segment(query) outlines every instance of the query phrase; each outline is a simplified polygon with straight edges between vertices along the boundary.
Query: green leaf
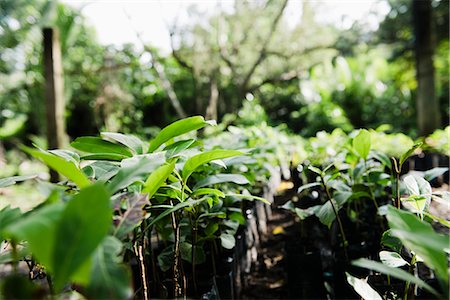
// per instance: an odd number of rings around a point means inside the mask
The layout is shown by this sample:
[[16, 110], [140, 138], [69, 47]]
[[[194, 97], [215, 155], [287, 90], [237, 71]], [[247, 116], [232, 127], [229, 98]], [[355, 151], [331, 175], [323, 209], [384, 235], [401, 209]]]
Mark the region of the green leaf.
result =
[[25, 181], [31, 179], [33, 179], [37, 177], [37, 175], [26, 175], [24, 176], [13, 176], [0, 179], [0, 188], [2, 188], [10, 186], [15, 184], [18, 182]]
[[157, 257], [158, 264], [162, 271], [165, 272], [169, 270], [172, 267], [173, 263], [173, 245], [169, 245], [171, 246], [166, 247]]
[[435, 271], [436, 275], [444, 282], [448, 282], [447, 261], [445, 250], [449, 248], [450, 243], [449, 236], [440, 235], [434, 232], [434, 231], [430, 224], [419, 220], [415, 215], [409, 212], [400, 210], [389, 205], [386, 216], [393, 236], [398, 237], [406, 247], [422, 258], [426, 265]]
[[200, 129], [208, 124], [203, 117], [199, 116], [194, 116], [177, 121], [169, 125], [162, 129], [159, 133], [150, 143], [149, 152], [153, 152], [157, 149], [163, 144], [175, 137], [179, 136], [188, 132]]
[[163, 165], [151, 173], [144, 184], [144, 186], [143, 193], [147, 193], [149, 198], [152, 198], [153, 196], [166, 180], [175, 168], [176, 161], [171, 162], [173, 163]]
[[135, 157], [131, 159], [124, 160], [122, 163], [122, 167], [118, 173], [113, 178], [107, 186], [111, 193], [113, 194], [122, 189], [137, 181], [142, 181], [150, 173], [160, 166], [164, 163], [164, 156], [161, 152], [157, 154]]
[[204, 231], [207, 236], [212, 236], [219, 228], [219, 224], [216, 222], [209, 222], [207, 226]]
[[110, 197], [104, 186], [100, 184], [95, 184], [81, 190], [79, 194], [75, 195], [67, 204], [56, 227], [53, 260], [54, 285], [56, 290], [60, 290], [67, 281], [86, 263], [108, 233], [112, 222], [112, 210], [110, 206]]
[[152, 206], [152, 208], [167, 207], [171, 207], [164, 211], [159, 215], [152, 220], [148, 225], [148, 227], [150, 227], [166, 216], [185, 207], [197, 205], [204, 201], [205, 201], [205, 199], [195, 200], [190, 199], [173, 206], [157, 206], [159, 205]]
[[85, 137], [80, 137], [76, 139], [70, 145], [74, 148], [80, 151], [88, 153], [101, 154], [116, 154], [123, 155], [129, 157], [131, 157], [133, 154], [127, 147], [104, 140], [98, 137], [91, 137], [87, 136]]
[[93, 154], [85, 155], [81, 156], [81, 159], [84, 160], [96, 160], [115, 161], [121, 161], [124, 159], [128, 158], [129, 156], [124, 155], [120, 154], [110, 153], [95, 153], [97, 154]]
[[424, 174], [424, 179], [428, 181], [430, 181], [442, 175], [446, 172], [449, 171], [449, 168], [437, 167], [426, 171]]
[[171, 158], [176, 156], [185, 150], [189, 149], [191, 147], [196, 144], [197, 141], [194, 139], [190, 139], [186, 140], [178, 141], [167, 146], [163, 149], [166, 151], [166, 156], [167, 158]]
[[106, 161], [96, 161], [85, 167], [90, 167], [93, 171], [93, 177], [100, 181], [106, 181], [117, 174], [119, 172], [120, 168], [116, 163], [114, 163]]
[[121, 262], [121, 258], [120, 254], [122, 250], [122, 245], [120, 241], [112, 236], [109, 236], [104, 239], [102, 243], [95, 252], [93, 258], [89, 284], [86, 289], [87, 296], [91, 299], [129, 299], [132, 295], [131, 283], [129, 273], [126, 267]]
[[189, 196], [192, 198], [197, 196], [208, 195], [213, 195], [220, 198], [224, 198], [225, 196], [225, 194], [221, 191], [216, 189], [208, 188], [201, 188], [196, 190]]
[[54, 150], [49, 150], [48, 152], [58, 156], [66, 160], [67, 161], [71, 162], [77, 166], [80, 162], [80, 156], [76, 153], [72, 151], [66, 150], [56, 149]]
[[132, 150], [137, 154], [143, 154], [146, 147], [145, 143], [138, 138], [132, 135], [127, 135], [119, 133], [107, 132], [102, 132], [101, 135], [103, 137], [108, 138], [114, 141], [116, 141]]
[[29, 250], [31, 251], [38, 261], [52, 271], [54, 270], [53, 256], [55, 241], [55, 232], [65, 206], [62, 202], [50, 205], [49, 205], [31, 212], [15, 222], [9, 225], [3, 232], [5, 236], [15, 239], [17, 241], [27, 241]]
[[19, 208], [12, 208], [9, 206], [7, 206], [1, 210], [0, 211], [0, 243], [4, 240], [3, 233], [8, 226], [8, 225], [13, 224], [13, 223], [18, 221], [22, 214]]
[[26, 152], [36, 158], [41, 160], [51, 168], [66, 177], [77, 185], [81, 188], [88, 186], [90, 183], [89, 179], [86, 176], [75, 164], [60, 157], [42, 150], [38, 150], [22, 146], [21, 148]]
[[379, 255], [382, 263], [388, 266], [396, 268], [399, 267], [410, 264], [404, 260], [399, 254], [395, 252], [385, 251], [380, 251]]
[[245, 199], [250, 200], [258, 200], [263, 202], [269, 205], [271, 205], [271, 203], [267, 200], [264, 198], [248, 194], [235, 194], [229, 193], [224, 195], [227, 197], [233, 197]]
[[215, 174], [217, 175], [212, 175], [205, 178], [198, 182], [194, 187], [194, 189], [197, 189], [206, 186], [210, 186], [216, 184], [229, 182], [241, 185], [249, 184], [250, 183], [246, 177], [240, 174]]
[[423, 143], [419, 142], [419, 143], [414, 144], [410, 149], [403, 154], [401, 155], [399, 163], [400, 167], [399, 168], [400, 170], [403, 164], [414, 151], [421, 146], [422, 146]]
[[222, 233], [220, 236], [221, 243], [222, 247], [226, 249], [230, 249], [234, 248], [234, 247], [236, 243], [235, 237], [232, 234]]
[[354, 139], [353, 140], [353, 149], [358, 153], [360, 157], [366, 160], [369, 154], [371, 146], [371, 135], [369, 131], [365, 129], [361, 129]]
[[352, 276], [348, 273], [346, 272], [347, 281], [361, 297], [365, 300], [382, 300], [382, 298], [367, 282], [367, 280], [360, 279]]
[[319, 186], [322, 184], [318, 182], [312, 182], [314, 183], [310, 183], [300, 186], [297, 192], [298, 193], [300, 193], [305, 190], [308, 189], [318, 186]]
[[393, 230], [389, 229], [383, 233], [381, 240], [381, 244], [399, 253], [401, 250], [403, 246], [401, 240], [398, 238], [392, 235], [392, 231]]
[[196, 169], [202, 165], [217, 159], [222, 159], [239, 155], [243, 155], [244, 153], [239, 151], [233, 150], [212, 150], [210, 151], [201, 153], [194, 156], [190, 158], [186, 161], [182, 171], [183, 176], [183, 180], [187, 181], [187, 179]]
[[[328, 201], [319, 208], [315, 213], [316, 215], [319, 219], [321, 223], [329, 227], [330, 228], [332, 224], [336, 217], [332, 205], [330, 201]], [[334, 207], [338, 210], [340, 209], [339, 208], [335, 200], [330, 200], [333, 201]]]
[[318, 175], [321, 175], [323, 172], [318, 168], [313, 166], [309, 166], [308, 169], [309, 170]]
[[414, 283], [418, 286], [427, 290], [433, 294], [439, 297], [439, 295], [436, 290], [435, 290], [421, 279], [401, 269], [387, 266], [382, 263], [370, 260], [363, 258], [356, 260], [352, 261], [352, 265], [376, 271], [405, 281]]
[[[181, 257], [182, 259], [188, 261], [186, 262], [192, 263], [192, 248], [193, 248], [192, 244], [187, 242], [184, 242], [180, 243], [180, 251]], [[201, 247], [197, 245], [195, 246], [195, 265], [201, 264], [205, 262], [206, 260], [206, 256], [204, 251], [202, 247]]]
[[135, 227], [139, 225], [146, 215], [146, 211], [143, 209], [145, 205], [150, 204], [149, 199], [147, 195], [137, 194], [131, 194], [133, 195], [128, 195], [121, 199], [125, 202], [126, 207], [125, 212], [121, 213], [117, 216], [114, 216], [115, 229], [114, 230], [113, 235], [120, 239], [125, 238]]

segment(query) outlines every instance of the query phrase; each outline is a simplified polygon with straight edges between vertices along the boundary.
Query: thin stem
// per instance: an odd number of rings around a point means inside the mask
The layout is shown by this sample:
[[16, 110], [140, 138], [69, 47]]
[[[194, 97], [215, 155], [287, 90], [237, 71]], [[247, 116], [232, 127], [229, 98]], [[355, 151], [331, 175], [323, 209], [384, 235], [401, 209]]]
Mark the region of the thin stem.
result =
[[324, 187], [329, 201], [332, 207], [334, 213], [338, 222], [339, 228], [340, 228], [341, 236], [343, 241], [344, 251], [345, 256], [347, 261], [349, 260], [347, 252], [347, 248], [348, 242], [346, 238], [342, 223], [337, 210], [336, 209], [333, 203], [331, 195], [322, 175], [320, 175], [321, 180], [322, 184]]
[[143, 292], [144, 300], [148, 300], [149, 299], [148, 294], [149, 289], [148, 288], [147, 281], [146, 270], [143, 252], [143, 247], [142, 245], [138, 245], [138, 241], [136, 241], [133, 246], [136, 257], [137, 256], [140, 263], [141, 275], [141, 277], [143, 285]]
[[393, 157], [391, 157], [393, 173], [394, 171], [396, 175], [395, 188], [396, 186], [396, 205], [399, 210], [401, 208], [400, 191], [400, 173], [401, 171], [398, 166], [396, 159]]
[[196, 222], [195, 220], [192, 230], [192, 273], [193, 285], [195, 294], [197, 293], [197, 289], [196, 272], [196, 251], [197, 235], [197, 231], [198, 231]]
[[[413, 275], [416, 262], [416, 256], [417, 255], [413, 254], [410, 264], [409, 269], [409, 273], [413, 274]], [[407, 280], [405, 287], [404, 294], [404, 298], [402, 299], [407, 300], [408, 298], [409, 290], [410, 286], [410, 282], [408, 281]]]
[[[174, 242], [174, 262], [173, 269], [174, 291], [174, 298], [178, 298], [182, 296], [183, 294], [183, 289], [181, 285], [180, 284], [181, 275], [180, 262], [180, 239], [181, 235], [180, 226], [178, 225], [176, 217], [175, 212], [172, 212], [171, 215], [172, 225], [172, 229], [173, 227], [175, 237]], [[170, 200], [170, 203], [173, 207], [173, 202], [174, 201]]]

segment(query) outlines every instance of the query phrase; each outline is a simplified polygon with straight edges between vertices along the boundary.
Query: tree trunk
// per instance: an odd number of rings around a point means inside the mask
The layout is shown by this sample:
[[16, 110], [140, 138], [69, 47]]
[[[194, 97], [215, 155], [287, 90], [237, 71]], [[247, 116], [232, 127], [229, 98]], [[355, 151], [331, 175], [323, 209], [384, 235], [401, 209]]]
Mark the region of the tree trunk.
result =
[[[62, 67], [61, 50], [59, 39], [59, 31], [53, 28], [44, 28], [43, 33], [44, 64], [45, 84], [46, 112], [46, 126], [48, 146], [49, 149], [62, 148], [66, 139], [65, 130], [64, 109], [65, 111], [64, 96], [63, 71]], [[58, 173], [51, 171], [50, 173], [52, 182], [60, 181]]]
[[210, 81], [210, 97], [207, 109], [206, 110], [205, 119], [210, 120], [217, 120], [218, 116], [218, 107], [219, 91], [217, 85], [216, 79], [213, 77]]
[[418, 83], [416, 99], [417, 118], [419, 133], [422, 137], [431, 133], [436, 129], [440, 127], [441, 120], [438, 100], [435, 94], [435, 83], [434, 74], [433, 55], [435, 50], [431, 0], [413, 0], [413, 21], [415, 37], [416, 71], [416, 78]]

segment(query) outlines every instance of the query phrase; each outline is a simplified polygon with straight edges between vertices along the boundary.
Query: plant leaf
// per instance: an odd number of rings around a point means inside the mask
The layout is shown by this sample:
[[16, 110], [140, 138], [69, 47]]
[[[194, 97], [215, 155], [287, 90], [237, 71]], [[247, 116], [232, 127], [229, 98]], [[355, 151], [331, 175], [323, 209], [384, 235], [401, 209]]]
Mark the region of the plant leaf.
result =
[[146, 176], [164, 163], [164, 158], [162, 160], [163, 154], [159, 153], [156, 155], [147, 155], [133, 158], [122, 161], [122, 166], [118, 173], [114, 176], [107, 186], [111, 193], [113, 194], [122, 189], [135, 182], [139, 180], [143, 180]]
[[149, 152], [153, 152], [169, 140], [175, 137], [179, 136], [188, 132], [200, 129], [208, 124], [203, 117], [199, 116], [194, 116], [192, 117], [186, 118], [175, 122], [169, 125], [162, 129], [159, 133], [150, 143]]
[[128, 157], [132, 157], [132, 152], [125, 146], [110, 142], [102, 139], [103, 138], [86, 136], [84, 137], [80, 137], [74, 140], [70, 145], [74, 148], [80, 151], [88, 153], [103, 154], [116, 154], [123, 155]]
[[240, 174], [215, 174], [217, 175], [212, 175], [205, 178], [200, 181], [194, 186], [194, 190], [202, 187], [209, 186], [216, 184], [229, 182], [242, 185], [250, 183], [246, 177]]
[[18, 221], [22, 214], [19, 208], [11, 208], [9, 205], [0, 210], [0, 243], [4, 240], [3, 233], [8, 226], [8, 225], [13, 224], [13, 223]]
[[178, 141], [165, 147], [164, 149], [166, 152], [166, 157], [169, 158], [175, 157], [183, 151], [190, 148], [191, 147], [198, 142], [194, 139], [190, 139], [186, 140]]
[[226, 249], [230, 249], [234, 248], [234, 247], [236, 243], [235, 237], [232, 234], [222, 233], [220, 236], [221, 243], [222, 247]]
[[130, 157], [122, 154], [108, 153], [95, 153], [97, 154], [93, 154], [85, 155], [81, 156], [81, 159], [84, 160], [96, 160], [115, 161], [121, 161], [126, 158]]
[[213, 150], [201, 153], [193, 156], [186, 161], [182, 171], [183, 176], [183, 180], [187, 180], [190, 175], [199, 167], [204, 164], [205, 164], [214, 160], [226, 158], [245, 154], [239, 151], [233, 150], [219, 150]]
[[93, 257], [92, 266], [90, 277], [91, 278], [86, 290], [87, 296], [91, 299], [128, 299], [131, 297], [132, 293], [129, 270], [121, 263], [120, 254], [122, 250], [122, 243], [116, 238], [111, 236], [107, 236], [96, 250]]
[[233, 194], [229, 193], [224, 195], [227, 197], [234, 197], [251, 200], [258, 200], [263, 202], [269, 205], [271, 205], [271, 203], [267, 200], [264, 198], [248, 194]]
[[40, 263], [46, 266], [50, 271], [54, 271], [53, 255], [55, 240], [55, 234], [58, 223], [64, 209], [64, 203], [60, 202], [55, 204], [49, 205], [35, 210], [24, 216], [20, 219], [6, 227], [2, 233], [6, 236], [14, 239], [17, 241], [27, 241], [29, 249]]
[[135, 227], [139, 225], [144, 218], [146, 213], [143, 209], [144, 205], [150, 204], [149, 199], [147, 195], [140, 194], [127, 195], [121, 200], [126, 202], [126, 209], [124, 213], [114, 217], [114, 219], [116, 226], [114, 230], [113, 235], [120, 239], [125, 238]]
[[430, 224], [419, 220], [415, 215], [409, 212], [397, 209], [389, 205], [386, 216], [393, 236], [399, 237], [403, 244], [423, 259], [426, 265], [435, 271], [436, 275], [444, 282], [448, 282], [447, 261], [445, 250], [449, 248], [450, 243], [449, 236], [440, 235], [434, 232]]
[[194, 190], [194, 192], [189, 196], [192, 198], [197, 196], [208, 195], [213, 195], [220, 198], [224, 198], [225, 196], [225, 194], [221, 191], [217, 189], [207, 188], [199, 188], [201, 189]]
[[422, 288], [426, 289], [433, 294], [439, 297], [439, 295], [435, 289], [434, 289], [422, 280], [420, 278], [416, 277], [409, 273], [401, 269], [387, 266], [379, 262], [374, 261], [363, 258], [356, 260], [352, 261], [352, 265], [364, 268], [373, 270], [402, 280], [411, 282]]
[[354, 139], [353, 140], [353, 149], [358, 153], [360, 157], [366, 160], [369, 154], [371, 146], [371, 135], [369, 131], [365, 129], [361, 129]]
[[143, 193], [147, 193], [149, 198], [152, 198], [153, 196], [159, 188], [166, 180], [175, 168], [176, 161], [171, 162], [173, 163], [163, 165], [151, 173], [144, 184], [144, 186]]
[[401, 155], [399, 163], [399, 168], [400, 170], [403, 164], [414, 151], [421, 146], [422, 146], [423, 143], [419, 142], [419, 143], [414, 144], [411, 148]]
[[25, 175], [23, 176], [13, 176], [0, 179], [0, 188], [2, 188], [10, 186], [15, 184], [18, 182], [25, 181], [31, 179], [33, 179], [37, 177], [37, 175]]
[[[195, 200], [189, 199], [185, 201], [177, 204], [178, 205], [172, 206], [168, 206], [166, 207], [171, 207], [164, 211], [156, 217], [149, 223], [147, 227], [150, 227], [166, 216], [176, 211], [188, 206], [192, 206], [197, 205], [204, 201], [205, 201], [205, 199]], [[158, 208], [158, 206], [152, 206], [152, 208]]]
[[70, 280], [89, 259], [99, 245], [106, 236], [111, 226], [112, 218], [112, 210], [110, 206], [110, 198], [108, 193], [102, 184], [95, 184], [83, 189], [68, 202], [57, 224], [55, 234], [55, 240], [53, 256], [53, 268], [55, 289], [60, 290], [67, 281]]
[[360, 279], [352, 276], [348, 273], [346, 272], [347, 281], [361, 297], [365, 300], [382, 300], [382, 297], [368, 284], [366, 280]]
[[426, 171], [424, 174], [424, 179], [428, 181], [430, 181], [442, 175], [446, 172], [449, 171], [449, 168], [437, 167]]
[[379, 255], [382, 263], [388, 266], [396, 268], [399, 267], [410, 264], [404, 260], [399, 254], [395, 252], [385, 251], [380, 251]]
[[42, 161], [51, 168], [66, 177], [77, 185], [81, 188], [88, 186], [90, 182], [86, 175], [73, 163], [53, 154], [46, 152], [42, 150], [38, 150], [22, 146], [21, 148], [26, 152], [32, 156]]
[[145, 143], [135, 136], [131, 135], [127, 135], [119, 133], [107, 132], [102, 132], [100, 136], [105, 137], [118, 142], [134, 151], [137, 154], [143, 154], [145, 149]]
[[318, 186], [322, 185], [318, 182], [312, 182], [314, 183], [309, 183], [301, 186], [299, 187], [297, 193], [300, 193], [305, 190], [308, 189]]

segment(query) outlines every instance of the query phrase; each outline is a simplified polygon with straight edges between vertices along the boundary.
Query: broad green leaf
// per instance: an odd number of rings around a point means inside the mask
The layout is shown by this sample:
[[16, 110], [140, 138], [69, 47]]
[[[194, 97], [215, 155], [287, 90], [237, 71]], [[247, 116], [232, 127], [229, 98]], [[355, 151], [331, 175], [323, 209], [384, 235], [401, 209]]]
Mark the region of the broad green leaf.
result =
[[411, 282], [422, 288], [426, 289], [433, 294], [439, 297], [439, 295], [435, 289], [434, 289], [422, 280], [403, 270], [402, 269], [390, 267], [382, 263], [370, 260], [363, 258], [356, 260], [352, 261], [352, 265], [364, 268], [369, 269], [385, 274], [399, 279], [404, 281]]
[[[149, 228], [150, 227], [166, 216], [185, 207], [197, 205], [203, 202], [206, 199], [195, 200], [189, 199], [185, 201], [177, 204], [178, 205], [172, 206], [165, 206], [163, 207], [168, 208], [150, 222], [147, 227]], [[156, 205], [157, 206], [152, 206], [152, 208], [157, 208], [162, 207], [164, 206], [160, 206]]]
[[28, 249], [32, 252], [34, 257], [42, 264], [52, 271], [54, 270], [53, 256], [54, 248], [56, 241], [55, 234], [57, 226], [65, 206], [62, 202], [50, 205], [49, 205], [31, 212], [15, 222], [11, 224], [4, 230], [3, 234], [7, 237], [15, 239], [17, 241], [28, 241]]
[[166, 156], [167, 158], [171, 158], [176, 156], [183, 152], [183, 151], [188, 149], [198, 143], [195, 139], [190, 139], [186, 140], [178, 141], [176, 142], [171, 144], [164, 148], [164, 151], [166, 151]]
[[393, 230], [389, 229], [383, 233], [381, 240], [381, 244], [399, 253], [401, 250], [403, 246], [401, 240], [398, 238], [392, 235], [392, 231]]
[[296, 213], [296, 215], [301, 219], [299, 220], [303, 220], [313, 215], [316, 215], [317, 213], [322, 207], [321, 205], [315, 205], [317, 206], [313, 206], [306, 209], [302, 209], [295, 207], [294, 207], [292, 211]]
[[437, 167], [424, 172], [424, 178], [425, 180], [430, 181], [442, 175], [446, 172], [449, 171], [449, 168]]
[[131, 157], [133, 154], [127, 147], [104, 140], [102, 138], [85, 136], [86, 137], [80, 137], [74, 140], [70, 145], [74, 148], [80, 151], [88, 153], [101, 154], [116, 154], [123, 155], [129, 157]]
[[312, 182], [314, 183], [309, 183], [301, 186], [299, 187], [297, 193], [300, 193], [305, 190], [308, 189], [318, 186], [319, 186], [322, 184], [318, 182]]
[[103, 132], [102, 131], [101, 136], [116, 141], [132, 150], [137, 154], [143, 154], [146, 149], [145, 143], [135, 136], [131, 135], [127, 135], [119, 133], [107, 132]]
[[[188, 242], [183, 242], [181, 243], [180, 244], [180, 250], [181, 258], [192, 264], [192, 248], [193, 248], [192, 244]], [[206, 260], [206, 256], [204, 251], [202, 247], [201, 247], [197, 245], [195, 246], [195, 263], [196, 265], [204, 263]]]
[[116, 174], [107, 186], [111, 193], [113, 194], [122, 189], [137, 181], [143, 181], [145, 177], [156, 169], [164, 163], [164, 159], [160, 160], [160, 154], [155, 156], [145, 156], [137, 157], [122, 162], [122, 166], [118, 173]]
[[13, 176], [0, 179], [0, 188], [2, 188], [10, 186], [15, 184], [18, 182], [25, 181], [31, 179], [33, 179], [37, 177], [37, 175], [25, 175], [23, 176]]
[[230, 249], [234, 248], [234, 247], [236, 243], [235, 237], [232, 234], [222, 233], [220, 236], [221, 243], [222, 247], [226, 249]]
[[62, 158], [66, 160], [67, 161], [69, 161], [76, 165], [79, 165], [80, 161], [80, 156], [76, 153], [72, 151], [66, 150], [56, 149], [47, 151]]
[[258, 200], [263, 202], [269, 205], [271, 205], [271, 203], [267, 200], [264, 198], [252, 195], [246, 194], [233, 194], [229, 193], [224, 195], [227, 197], [233, 197], [245, 199], [250, 200]]
[[209, 222], [207, 226], [204, 231], [207, 236], [212, 236], [219, 228], [219, 224], [216, 222]]
[[429, 213], [425, 213], [427, 212], [423, 213], [430, 218], [440, 223], [445, 226], [450, 228], [450, 222], [446, 220]]
[[347, 281], [361, 297], [365, 300], [382, 300], [382, 298], [367, 282], [367, 280], [360, 279], [352, 276], [350, 274], [346, 272]]
[[93, 171], [93, 176], [98, 180], [102, 181], [106, 181], [108, 180], [119, 172], [120, 168], [117, 164], [112, 162], [106, 161], [96, 161], [85, 167], [90, 167]]
[[197, 196], [208, 195], [213, 195], [220, 198], [224, 198], [225, 196], [225, 194], [221, 191], [216, 189], [208, 188], [201, 188], [196, 190], [189, 196], [192, 198]]
[[9, 225], [13, 223], [18, 221], [22, 214], [19, 208], [12, 208], [9, 206], [7, 206], [1, 210], [0, 211], [0, 243], [4, 240], [3, 233], [8, 226]]
[[313, 166], [309, 166], [308, 169], [309, 170], [318, 175], [321, 175], [323, 172], [318, 168]]
[[[336, 217], [336, 215], [334, 212], [332, 205], [330, 201], [328, 201], [319, 208], [315, 213], [316, 215], [319, 219], [321, 223], [329, 227], [330, 228], [332, 224]], [[334, 206], [339, 212], [339, 207], [335, 200], [330, 200], [333, 201]]]
[[202, 187], [209, 186], [216, 184], [229, 182], [242, 185], [250, 183], [246, 177], [240, 174], [215, 174], [217, 175], [212, 175], [205, 178], [200, 181], [194, 186], [194, 190]]
[[173, 264], [173, 254], [174, 250], [173, 249], [173, 245], [171, 245], [167, 247], [157, 256], [158, 265], [161, 269], [164, 272], [168, 271], [171, 268]]
[[401, 155], [399, 163], [400, 165], [400, 169], [403, 164], [414, 151], [421, 146], [422, 146], [423, 143], [420, 142], [415, 144], [407, 151]]
[[34, 157], [42, 161], [51, 168], [53, 169], [73, 182], [81, 188], [85, 187], [90, 185], [90, 181], [82, 171], [73, 163], [53, 154], [40, 150], [29, 148], [25, 146], [21, 146], [23, 150]]
[[371, 147], [371, 135], [369, 131], [365, 129], [361, 129], [354, 139], [352, 145], [353, 145], [353, 149], [358, 153], [360, 157], [366, 160], [369, 154]]
[[395, 252], [385, 251], [380, 251], [379, 255], [382, 263], [388, 266], [396, 268], [399, 267], [410, 264], [404, 260], [399, 254]]
[[204, 164], [205, 164], [214, 160], [226, 158], [245, 154], [239, 151], [233, 150], [212, 150], [210, 151], [201, 153], [194, 156], [188, 159], [185, 163], [182, 171], [183, 179], [186, 181], [189, 176], [199, 167]]
[[447, 261], [445, 250], [449, 248], [450, 243], [449, 236], [440, 235], [434, 232], [434, 231], [430, 224], [419, 220], [415, 215], [409, 212], [397, 209], [391, 206], [388, 207], [387, 218], [392, 234], [400, 239], [405, 246], [422, 258], [426, 265], [435, 271], [436, 275], [444, 282], [448, 282]]
[[89, 285], [87, 286], [86, 291], [87, 296], [91, 299], [129, 299], [132, 295], [130, 275], [128, 269], [122, 264], [120, 254], [122, 250], [122, 245], [119, 240], [111, 236], [107, 236], [96, 250], [93, 257], [92, 266]]
[[97, 154], [82, 155], [81, 158], [83, 160], [96, 160], [115, 161], [121, 161], [124, 159], [128, 158], [129, 156], [121, 154], [109, 153], [95, 153]]
[[68, 202], [57, 224], [55, 234], [55, 240], [52, 265], [53, 265], [54, 283], [56, 290], [60, 290], [67, 281], [89, 260], [96, 249], [107, 235], [112, 223], [112, 210], [110, 206], [110, 197], [104, 186], [100, 184], [95, 184], [83, 189]]
[[139, 225], [144, 218], [147, 212], [143, 210], [145, 205], [150, 204], [149, 199], [147, 195], [139, 194], [132, 194], [124, 197], [121, 201], [124, 201], [126, 208], [124, 212], [119, 214], [114, 217], [115, 228], [113, 232], [113, 235], [122, 240], [124, 238]]
[[159, 133], [150, 143], [149, 152], [153, 152], [157, 149], [163, 144], [175, 137], [179, 136], [188, 132], [200, 129], [208, 124], [203, 117], [199, 116], [194, 116], [177, 121], [169, 125], [162, 129]]
[[176, 161], [171, 162], [173, 163], [163, 165], [151, 173], [144, 184], [143, 193], [147, 193], [149, 198], [152, 198], [153, 196], [156, 192], [164, 183], [170, 174], [171, 174], [175, 167]]

